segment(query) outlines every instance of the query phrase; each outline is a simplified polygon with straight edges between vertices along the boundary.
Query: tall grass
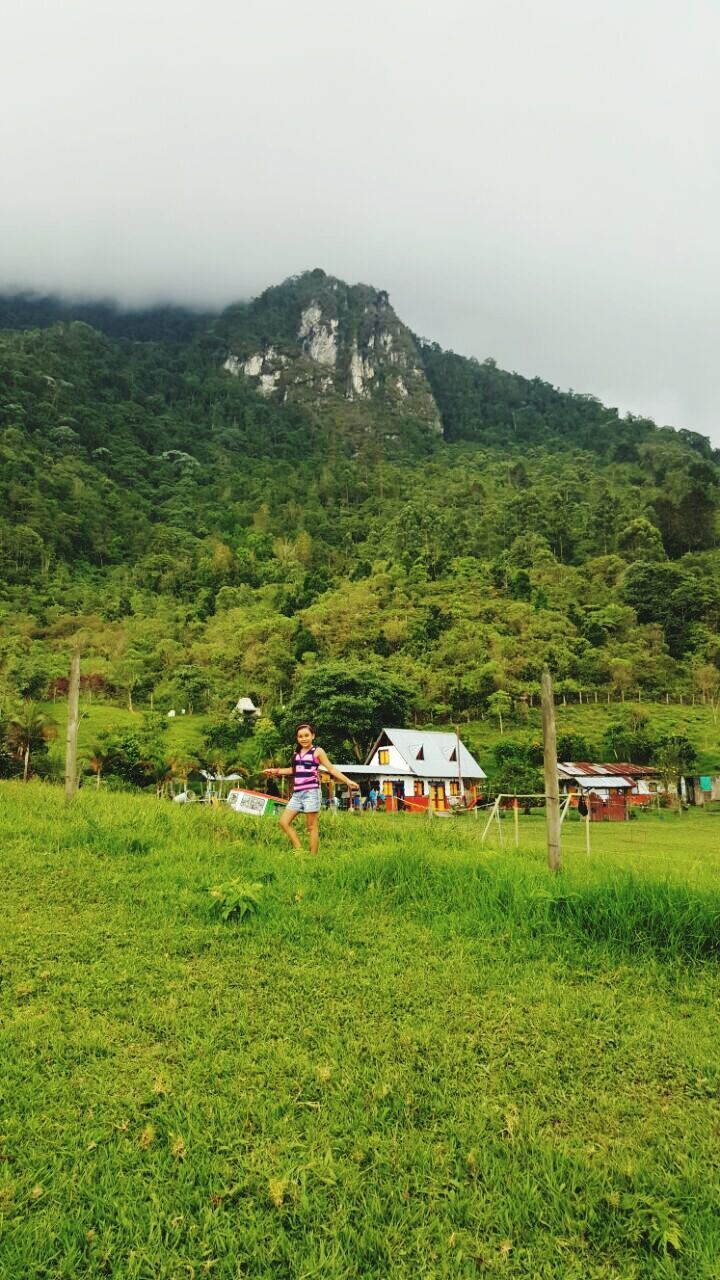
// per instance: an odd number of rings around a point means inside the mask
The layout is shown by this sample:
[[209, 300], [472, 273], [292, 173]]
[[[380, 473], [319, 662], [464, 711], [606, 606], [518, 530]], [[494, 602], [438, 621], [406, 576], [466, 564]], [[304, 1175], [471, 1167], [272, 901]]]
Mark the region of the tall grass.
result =
[[596, 884], [573, 883], [573, 877], [550, 878], [541, 868], [507, 867], [507, 863], [471, 865], [466, 859], [450, 862], [405, 849], [394, 855], [367, 855], [337, 867], [332, 876], [332, 883], [341, 896], [414, 914], [420, 919], [438, 915], [471, 933], [479, 929], [501, 931], [509, 925], [536, 935], [542, 933], [580, 935], [629, 951], [648, 950], [669, 958], [711, 958], [720, 955], [720, 891], [695, 889], [674, 882], [646, 880], [631, 873], [609, 872]]
[[709, 819], [670, 827], [674, 845], [644, 872], [654, 831], [661, 847], [669, 825], [635, 824], [633, 851], [616, 856], [626, 832], [597, 832], [598, 853], [589, 860], [569, 853], [562, 876], [551, 878], [539, 849], [483, 850], [477, 826], [323, 815], [320, 857], [295, 859], [273, 823], [122, 795], [83, 793], [68, 811], [56, 789], [0, 784], [4, 916], [0, 988], [0, 1277], [163, 1279], [195, 1276], [346, 1280], [467, 1280], [480, 1274], [546, 1280], [717, 1280], [720, 1249], [717, 1136], [720, 1127], [718, 897], [710, 869], [684, 883], [681, 864], [712, 838]]

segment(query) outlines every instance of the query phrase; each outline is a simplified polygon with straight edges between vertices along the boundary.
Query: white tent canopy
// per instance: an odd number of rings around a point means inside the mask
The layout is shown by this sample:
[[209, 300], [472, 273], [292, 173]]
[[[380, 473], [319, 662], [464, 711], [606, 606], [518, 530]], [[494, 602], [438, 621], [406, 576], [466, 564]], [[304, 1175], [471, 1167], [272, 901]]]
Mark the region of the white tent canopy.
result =
[[255, 705], [250, 697], [246, 696], [241, 696], [236, 703], [235, 710], [244, 714], [253, 715], [259, 715], [259, 710]]

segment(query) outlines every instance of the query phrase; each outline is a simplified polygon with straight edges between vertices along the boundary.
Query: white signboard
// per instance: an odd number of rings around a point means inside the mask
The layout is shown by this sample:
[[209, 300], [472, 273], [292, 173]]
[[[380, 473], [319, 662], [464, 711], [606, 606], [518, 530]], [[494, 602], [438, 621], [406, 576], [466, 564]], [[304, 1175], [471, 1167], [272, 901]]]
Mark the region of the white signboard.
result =
[[236, 812], [251, 814], [255, 816], [263, 816], [268, 802], [267, 797], [240, 790], [233, 790], [228, 797], [228, 801]]

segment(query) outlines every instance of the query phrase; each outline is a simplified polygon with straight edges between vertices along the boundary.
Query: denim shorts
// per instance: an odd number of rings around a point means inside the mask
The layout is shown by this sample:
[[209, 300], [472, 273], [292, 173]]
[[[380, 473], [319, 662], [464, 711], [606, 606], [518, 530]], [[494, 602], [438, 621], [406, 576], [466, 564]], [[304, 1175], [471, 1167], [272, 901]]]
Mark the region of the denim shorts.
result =
[[293, 811], [306, 813], [320, 813], [322, 802], [322, 793], [320, 787], [317, 787], [293, 792], [287, 805], [287, 809]]

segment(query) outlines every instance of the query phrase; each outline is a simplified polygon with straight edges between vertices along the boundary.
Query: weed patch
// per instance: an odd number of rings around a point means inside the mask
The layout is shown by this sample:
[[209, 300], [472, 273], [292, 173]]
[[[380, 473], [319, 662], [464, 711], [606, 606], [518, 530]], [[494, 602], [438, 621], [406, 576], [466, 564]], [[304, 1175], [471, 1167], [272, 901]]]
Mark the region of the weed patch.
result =
[[244, 882], [237, 879], [210, 890], [212, 901], [211, 913], [225, 922], [240, 922], [257, 913], [260, 909], [264, 887], [261, 882]]

